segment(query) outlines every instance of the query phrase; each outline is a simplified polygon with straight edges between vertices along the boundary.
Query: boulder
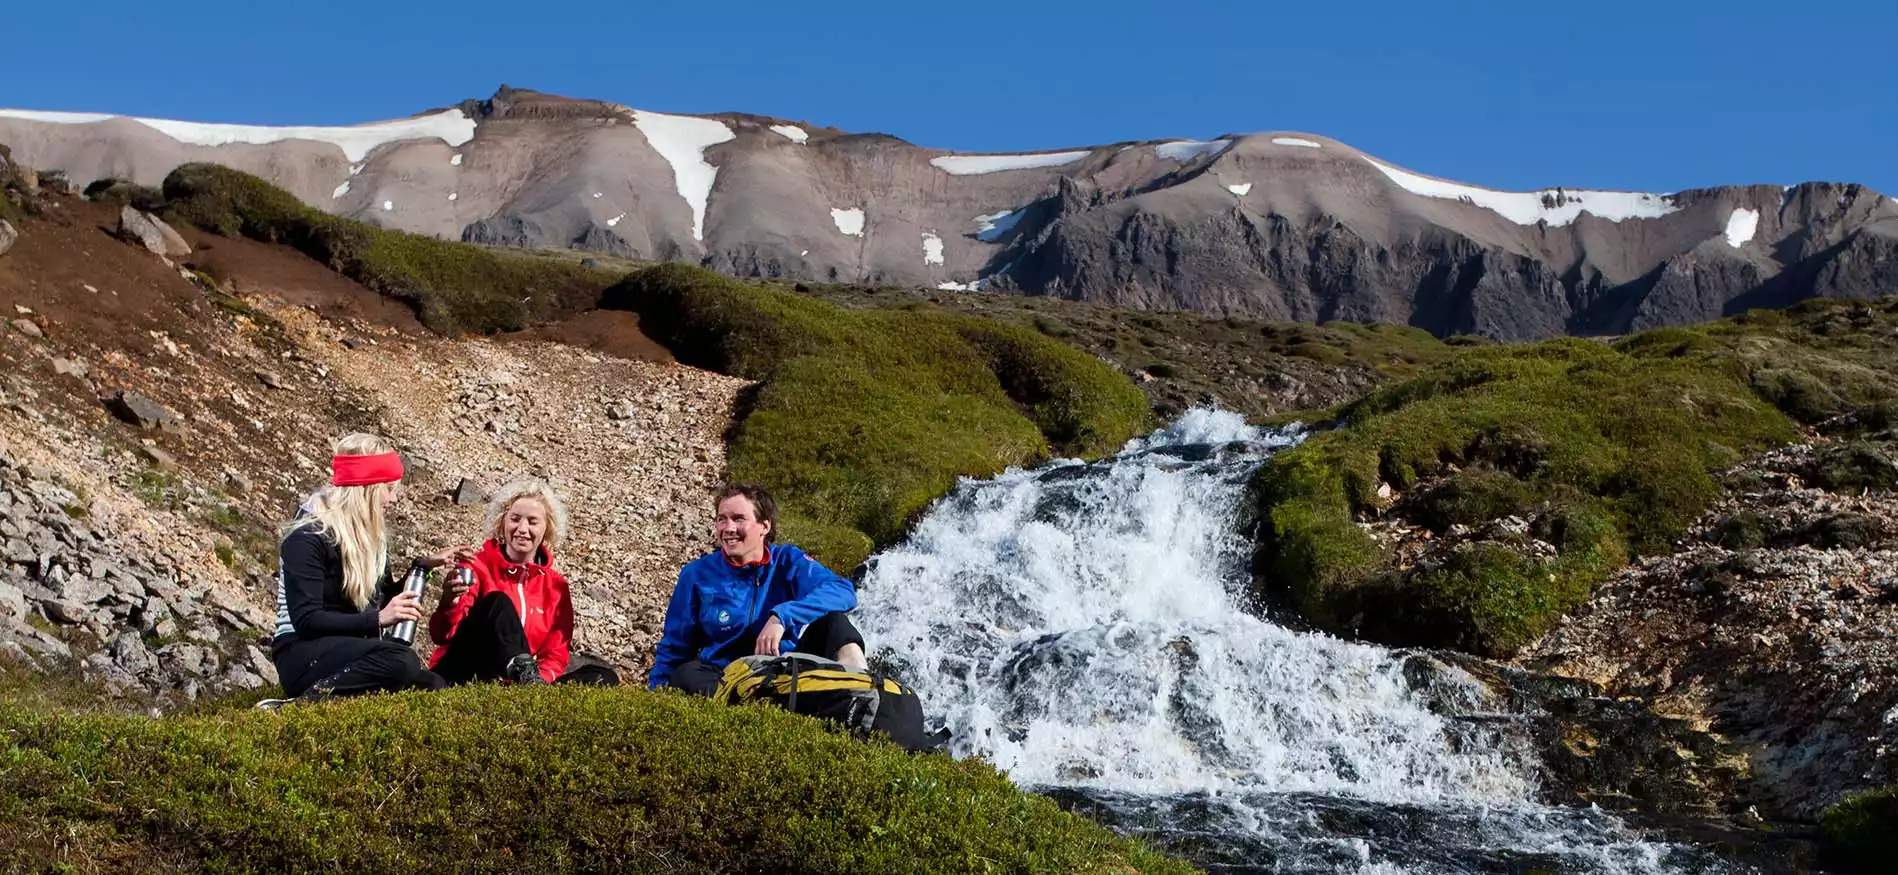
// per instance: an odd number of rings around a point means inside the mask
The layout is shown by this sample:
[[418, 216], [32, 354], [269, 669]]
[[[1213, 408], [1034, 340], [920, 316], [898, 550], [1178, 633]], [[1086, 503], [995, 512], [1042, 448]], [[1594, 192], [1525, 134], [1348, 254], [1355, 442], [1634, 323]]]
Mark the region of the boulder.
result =
[[454, 503], [463, 506], [477, 505], [486, 501], [485, 491], [473, 479], [463, 478], [459, 482], [453, 496]]
[[178, 233], [159, 218], [126, 205], [121, 209], [118, 235], [129, 242], [137, 243], [156, 255], [170, 257], [181, 257], [191, 254], [191, 248]]
[[104, 399], [104, 403], [113, 415], [123, 421], [142, 429], [158, 429], [172, 431], [179, 429], [180, 419], [176, 413], [153, 400], [135, 391], [121, 389]]
[[13, 246], [19, 238], [19, 233], [12, 224], [4, 220], [0, 220], [0, 256], [4, 256]]

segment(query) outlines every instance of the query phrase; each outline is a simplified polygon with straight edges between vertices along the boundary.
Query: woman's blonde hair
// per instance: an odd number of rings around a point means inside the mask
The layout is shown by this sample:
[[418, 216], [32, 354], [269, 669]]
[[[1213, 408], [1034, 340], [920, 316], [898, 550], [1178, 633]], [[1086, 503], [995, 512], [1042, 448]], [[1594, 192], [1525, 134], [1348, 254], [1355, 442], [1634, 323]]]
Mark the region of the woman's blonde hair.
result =
[[487, 536], [503, 546], [507, 542], [502, 528], [508, 509], [516, 502], [525, 498], [539, 499], [547, 510], [547, 523], [543, 543], [551, 555], [558, 550], [568, 522], [566, 509], [551, 485], [537, 478], [528, 477], [512, 481], [499, 488], [491, 497], [485, 513], [484, 525]]
[[[285, 537], [303, 528], [313, 528], [338, 544], [343, 564], [343, 594], [359, 609], [367, 607], [387, 566], [388, 558], [387, 530], [381, 495], [398, 487], [395, 482], [360, 486], [322, 486], [309, 496], [304, 506], [309, 512], [284, 526], [280, 534]], [[334, 455], [371, 455], [395, 451], [393, 444], [382, 436], [353, 432], [336, 441], [333, 448]]]

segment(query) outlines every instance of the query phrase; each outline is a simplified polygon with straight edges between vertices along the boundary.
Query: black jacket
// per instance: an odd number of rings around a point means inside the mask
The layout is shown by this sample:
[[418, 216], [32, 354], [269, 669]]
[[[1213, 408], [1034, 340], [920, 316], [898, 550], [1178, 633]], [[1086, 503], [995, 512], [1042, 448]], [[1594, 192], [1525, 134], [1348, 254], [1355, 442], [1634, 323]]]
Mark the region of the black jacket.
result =
[[291, 533], [280, 545], [276, 627], [273, 649], [279, 651], [293, 641], [332, 636], [372, 638], [379, 634], [378, 613], [401, 589], [385, 565], [369, 605], [359, 610], [343, 593], [343, 564], [339, 544], [310, 526]]

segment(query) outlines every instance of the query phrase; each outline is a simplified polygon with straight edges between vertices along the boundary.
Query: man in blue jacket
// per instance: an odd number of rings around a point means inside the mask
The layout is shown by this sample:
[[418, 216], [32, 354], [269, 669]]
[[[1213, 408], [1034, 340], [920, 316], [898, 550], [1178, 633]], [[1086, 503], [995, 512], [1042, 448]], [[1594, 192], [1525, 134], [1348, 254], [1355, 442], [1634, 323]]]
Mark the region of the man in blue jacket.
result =
[[718, 549], [684, 566], [671, 597], [649, 681], [649, 688], [668, 686], [707, 696], [718, 687], [725, 665], [747, 655], [777, 655], [794, 650], [834, 659], [859, 671], [867, 668], [862, 636], [844, 615], [857, 604], [854, 586], [793, 546], [775, 544], [776, 502], [762, 486], [735, 483], [722, 489], [715, 498], [714, 532]]

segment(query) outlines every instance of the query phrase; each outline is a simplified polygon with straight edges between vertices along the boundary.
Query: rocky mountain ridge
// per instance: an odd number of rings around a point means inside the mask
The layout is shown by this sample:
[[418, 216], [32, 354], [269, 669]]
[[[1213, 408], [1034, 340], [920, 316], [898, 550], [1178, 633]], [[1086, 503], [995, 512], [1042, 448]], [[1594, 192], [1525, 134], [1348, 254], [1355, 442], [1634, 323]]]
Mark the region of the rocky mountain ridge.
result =
[[1318, 135], [1273, 132], [1006, 155], [963, 155], [919, 147], [897, 139], [743, 114], [670, 115], [504, 87], [498, 94], [406, 119], [348, 128], [265, 128], [0, 109], [0, 136], [26, 165], [60, 169], [77, 184], [114, 176], [153, 186], [178, 164], [205, 160], [258, 174], [319, 209], [391, 228], [470, 242], [578, 249], [627, 257], [700, 263], [727, 274], [1059, 296], [1133, 308], [1176, 309], [1304, 322], [1340, 320], [1410, 324], [1444, 335], [1475, 332], [1504, 340], [1605, 333], [1703, 321], [1752, 307], [1774, 307], [1811, 297], [1864, 298], [1898, 289], [1898, 201], [1859, 185], [1735, 186], [1658, 195], [1556, 188], [1537, 192], [1500, 192], [1423, 176]]

